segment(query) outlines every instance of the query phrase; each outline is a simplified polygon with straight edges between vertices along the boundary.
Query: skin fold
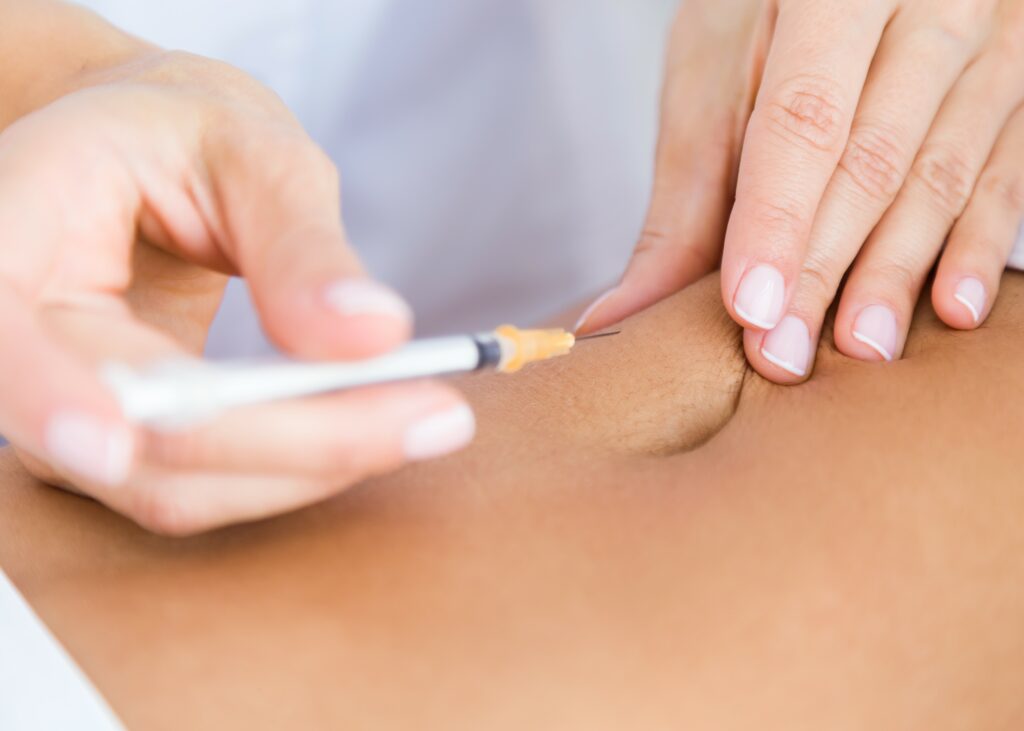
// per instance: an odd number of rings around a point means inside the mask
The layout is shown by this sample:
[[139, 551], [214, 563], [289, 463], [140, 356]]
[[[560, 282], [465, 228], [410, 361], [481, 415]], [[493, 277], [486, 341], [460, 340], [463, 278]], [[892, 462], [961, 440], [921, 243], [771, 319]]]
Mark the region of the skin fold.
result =
[[479, 438], [467, 452], [360, 486], [318, 506], [280, 518], [183, 540], [155, 537], [92, 501], [43, 487], [27, 475], [10, 452], [0, 457], [0, 564], [131, 728], [415, 728], [1015, 729], [1024, 724], [1024, 491], [1021, 487], [1020, 434], [1024, 432], [1024, 278], [1008, 273], [990, 319], [975, 332], [953, 332], [922, 306], [900, 363], [870, 364], [845, 358], [826, 340], [817, 353], [817, 378], [798, 389], [772, 385], [746, 366], [741, 333], [720, 306], [718, 277], [710, 277], [624, 323], [622, 335], [580, 345], [575, 355], [513, 376], [473, 377], [460, 383], [479, 415]]

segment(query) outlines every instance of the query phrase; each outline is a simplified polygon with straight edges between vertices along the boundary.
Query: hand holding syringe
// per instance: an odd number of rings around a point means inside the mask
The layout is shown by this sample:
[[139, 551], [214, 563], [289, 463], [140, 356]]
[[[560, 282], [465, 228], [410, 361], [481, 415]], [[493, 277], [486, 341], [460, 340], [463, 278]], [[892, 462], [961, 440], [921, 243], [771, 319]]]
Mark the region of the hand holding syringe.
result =
[[341, 362], [235, 362], [173, 361], [138, 370], [122, 365], [109, 365], [103, 374], [120, 403], [126, 418], [133, 422], [160, 429], [183, 428], [212, 418], [228, 409], [272, 401], [301, 397], [378, 384], [488, 369], [511, 373], [528, 364], [569, 354], [577, 339], [565, 330], [520, 330], [511, 326], [503, 326], [490, 333], [447, 337], [415, 341], [389, 354], [363, 361]]

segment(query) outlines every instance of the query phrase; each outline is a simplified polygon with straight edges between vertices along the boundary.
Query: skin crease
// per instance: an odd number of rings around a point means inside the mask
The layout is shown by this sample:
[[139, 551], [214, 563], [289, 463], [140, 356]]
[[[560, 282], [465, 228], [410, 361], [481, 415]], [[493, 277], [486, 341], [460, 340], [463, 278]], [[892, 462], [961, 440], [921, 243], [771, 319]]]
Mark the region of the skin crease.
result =
[[511, 377], [477, 376], [460, 383], [479, 414], [480, 439], [460, 455], [377, 480], [303, 512], [181, 541], [154, 536], [92, 502], [38, 486], [9, 455], [0, 458], [0, 563], [131, 728], [624, 728], [986, 730], [1024, 725], [1024, 542], [1019, 435], [1024, 432], [1024, 277], [1009, 274], [986, 326], [969, 333], [954, 333], [922, 306], [901, 363], [868, 365], [843, 357], [827, 341], [819, 348], [816, 379], [800, 389], [778, 387], [753, 374], [744, 362], [740, 332], [719, 306], [717, 277], [710, 277], [624, 323], [622, 335], [581, 345], [575, 354]]
[[[841, 302], [830, 335], [842, 353], [864, 361], [901, 356], [914, 310], [935, 262], [941, 262], [931, 293], [937, 315], [951, 328], [972, 329], [980, 325], [994, 300], [1024, 212], [1024, 54], [1024, 3], [1015, 0], [735, 0], [693, 0], [682, 5], [670, 42], [652, 200], [640, 240], [620, 284], [590, 310], [580, 333], [607, 327], [721, 266], [723, 304], [736, 322], [748, 328], [744, 349], [753, 368], [771, 381], [796, 384], [812, 376], [814, 348], [833, 300]], [[964, 306], [958, 287], [969, 277], [972, 305]], [[788, 371], [779, 367], [778, 360], [797, 364]]]

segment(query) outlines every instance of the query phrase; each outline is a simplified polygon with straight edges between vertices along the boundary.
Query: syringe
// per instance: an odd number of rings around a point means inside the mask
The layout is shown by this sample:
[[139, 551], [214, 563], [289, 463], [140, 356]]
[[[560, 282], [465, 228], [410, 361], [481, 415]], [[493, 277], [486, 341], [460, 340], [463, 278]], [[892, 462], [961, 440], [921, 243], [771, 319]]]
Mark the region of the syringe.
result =
[[388, 354], [367, 360], [347, 362], [308, 362], [286, 361], [255, 363], [250, 361], [218, 362], [183, 360], [164, 362], [140, 370], [121, 364], [110, 364], [103, 369], [104, 379], [115, 395], [126, 418], [135, 423], [161, 429], [184, 428], [210, 419], [229, 409], [266, 402], [314, 395], [372, 385], [488, 369], [512, 373], [531, 363], [568, 354], [576, 342], [574, 335], [564, 330], [521, 330], [512, 326], [503, 326], [492, 332], [414, 341]]

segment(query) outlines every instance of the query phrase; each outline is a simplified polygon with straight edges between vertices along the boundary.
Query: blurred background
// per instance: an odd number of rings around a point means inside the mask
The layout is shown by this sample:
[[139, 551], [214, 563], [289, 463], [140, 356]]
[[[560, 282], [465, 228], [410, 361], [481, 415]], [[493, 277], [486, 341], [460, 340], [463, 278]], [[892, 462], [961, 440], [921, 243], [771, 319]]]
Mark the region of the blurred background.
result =
[[[664, 46], [677, 0], [221, 0], [178, 0], [173, 3], [138, 0], [85, 0], [84, 4], [123, 28], [167, 48], [181, 49], [231, 62], [278, 92], [340, 167], [347, 232], [371, 272], [400, 291], [415, 306], [419, 335], [486, 328], [508, 320], [528, 325], [600, 292], [619, 277], [642, 225], [651, 180]], [[258, 355], [267, 349], [240, 282], [233, 282], [211, 338], [210, 355]]]

